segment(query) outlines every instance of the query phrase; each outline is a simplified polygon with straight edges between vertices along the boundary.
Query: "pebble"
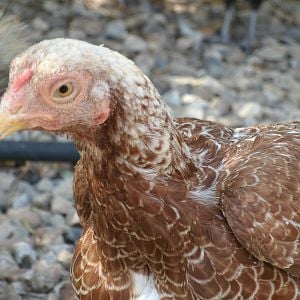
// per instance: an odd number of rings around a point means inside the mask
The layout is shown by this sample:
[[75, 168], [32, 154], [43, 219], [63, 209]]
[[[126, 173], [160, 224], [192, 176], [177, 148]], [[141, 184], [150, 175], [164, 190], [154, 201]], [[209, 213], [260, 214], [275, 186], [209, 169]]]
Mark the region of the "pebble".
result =
[[237, 109], [236, 113], [240, 118], [245, 119], [250, 118], [255, 118], [259, 119], [261, 117], [262, 113], [262, 109], [260, 104], [256, 102], [247, 102], [243, 104]]
[[35, 207], [45, 210], [49, 209], [50, 205], [50, 202], [53, 196], [51, 193], [52, 192], [37, 192], [39, 193], [35, 194], [32, 200], [32, 206]]
[[14, 257], [16, 261], [21, 268], [31, 268], [32, 264], [36, 261], [37, 256], [35, 251], [32, 246], [29, 243], [21, 241], [16, 243], [13, 246], [13, 251]]
[[121, 20], [115, 20], [108, 23], [107, 24], [104, 30], [104, 34], [106, 38], [111, 39], [119, 40], [123, 40], [126, 36], [128, 34], [127, 31], [125, 23]]
[[124, 42], [123, 48], [124, 46], [124, 51], [129, 54], [139, 53], [143, 51], [146, 51], [148, 47], [146, 41], [140, 37], [132, 34], [128, 34]]
[[58, 195], [54, 197], [51, 202], [51, 211], [55, 213], [58, 213], [66, 215], [71, 208], [72, 208], [73, 204], [72, 202], [66, 199], [66, 198], [59, 195]]
[[15, 176], [9, 173], [4, 172], [0, 171], [0, 179], [1, 177], [0, 184], [0, 191], [6, 192], [10, 190], [12, 186], [12, 185], [16, 180]]
[[43, 260], [39, 261], [37, 261], [33, 268], [33, 274], [32, 279], [30, 283], [34, 292], [42, 292], [44, 293], [51, 290], [60, 280], [62, 276], [61, 268], [62, 268], [60, 264], [56, 263], [54, 264], [50, 264], [47, 262]]
[[53, 191], [54, 185], [53, 181], [48, 178], [43, 178], [37, 183], [36, 188], [39, 192], [47, 192], [49, 193]]
[[12, 255], [9, 251], [4, 250], [0, 250], [0, 281], [3, 280], [7, 280], [11, 279], [17, 274], [20, 272], [18, 267]]
[[166, 102], [171, 108], [176, 108], [181, 107], [182, 103], [181, 96], [178, 90], [174, 89], [168, 91], [162, 95], [163, 98]]

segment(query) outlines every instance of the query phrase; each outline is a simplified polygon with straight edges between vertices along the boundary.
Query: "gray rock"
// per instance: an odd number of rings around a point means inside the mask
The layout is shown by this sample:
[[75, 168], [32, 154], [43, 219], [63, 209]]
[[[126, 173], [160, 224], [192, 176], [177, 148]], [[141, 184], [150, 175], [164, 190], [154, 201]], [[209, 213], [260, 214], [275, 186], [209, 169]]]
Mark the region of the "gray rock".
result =
[[0, 191], [6, 192], [10, 190], [13, 184], [16, 180], [15, 176], [12, 174], [5, 172], [1, 172], [0, 170]]
[[47, 192], [49, 193], [53, 191], [54, 186], [53, 181], [48, 178], [42, 178], [36, 185], [36, 189], [40, 192]]
[[26, 207], [22, 208], [13, 208], [8, 210], [7, 214], [11, 219], [12, 220], [17, 220], [22, 223], [23, 223], [23, 226], [26, 226], [30, 228], [35, 228], [39, 227], [42, 223], [42, 219], [38, 212], [34, 210], [30, 209], [30, 207]]
[[28, 231], [19, 223], [20, 221], [17, 216], [13, 218], [14, 221], [7, 219], [0, 222], [1, 226], [0, 227], [0, 243], [3, 247], [3, 244], [11, 240], [21, 240], [19, 239], [28, 237]]
[[62, 229], [58, 228], [48, 227], [42, 227], [38, 229], [33, 233], [34, 239], [36, 246], [40, 247], [44, 247], [46, 248], [50, 246], [55, 244], [59, 244], [63, 243], [62, 233]]
[[73, 206], [72, 202], [66, 199], [66, 198], [59, 195], [56, 196], [55, 195], [51, 202], [51, 211], [55, 213], [58, 213], [66, 215]]
[[175, 111], [177, 117], [183, 115], [187, 117], [202, 119], [205, 119], [205, 113], [203, 109], [201, 109], [201, 103], [199, 108], [199, 104], [195, 103], [192, 104], [187, 106], [185, 106], [179, 111]]
[[255, 118], [257, 119], [261, 118], [262, 114], [262, 109], [260, 104], [256, 102], [245, 102], [247, 103], [243, 103], [236, 112], [239, 117], [243, 119], [251, 118]]
[[46, 210], [49, 209], [50, 205], [50, 202], [52, 198], [52, 194], [49, 192], [40, 192], [36, 194], [35, 194], [32, 200], [32, 205], [35, 207]]
[[224, 67], [223, 63], [219, 60], [215, 58], [205, 58], [203, 61], [203, 66], [207, 71], [210, 75], [216, 78], [220, 78], [223, 76], [224, 72]]
[[18, 294], [13, 285], [14, 284], [8, 284], [7, 282], [1, 281], [0, 282], [0, 300], [22, 300], [22, 297], [19, 295]]
[[57, 261], [61, 263], [68, 271], [69, 269], [73, 253], [73, 246], [67, 245], [68, 244], [63, 244], [61, 245], [56, 245], [52, 247], [52, 249], [55, 253], [57, 257]]
[[71, 244], [75, 244], [78, 240], [80, 237], [82, 233], [82, 228], [78, 227], [71, 227], [66, 229], [63, 235], [65, 242]]
[[125, 23], [121, 20], [113, 20], [115, 21], [108, 22], [104, 30], [104, 34], [106, 38], [110, 39], [121, 40], [125, 39], [126, 35], [128, 34], [127, 32]]
[[74, 207], [68, 212], [66, 219], [68, 225], [72, 226], [76, 226], [80, 225], [80, 221], [77, 213]]
[[276, 103], [284, 100], [285, 96], [285, 95], [284, 91], [275, 85], [266, 83], [263, 87], [263, 94], [264, 96], [267, 100], [269, 104], [269, 105], [276, 104]]
[[50, 27], [48, 23], [44, 19], [39, 16], [35, 17], [32, 21], [31, 24], [35, 30], [39, 31], [44, 32], [48, 31]]
[[149, 18], [143, 29], [143, 32], [146, 33], [156, 33], [161, 31], [165, 29], [167, 25], [167, 19], [165, 15], [161, 13], [156, 13]]
[[203, 109], [207, 109], [208, 107], [209, 106], [207, 101], [202, 98], [198, 95], [192, 94], [184, 94], [182, 97], [182, 103], [185, 105], [189, 105], [193, 104], [194, 107], [198, 106], [201, 110]]
[[[64, 281], [55, 286], [54, 291], [55, 298], [52, 299], [54, 300], [58, 299], [63, 300], [75, 300], [74, 292], [71, 284], [70, 281]], [[49, 298], [48, 300], [50, 300]]]
[[181, 96], [178, 90], [174, 89], [172, 89], [163, 94], [163, 98], [166, 102], [171, 108], [177, 108], [181, 106], [182, 104]]
[[14, 208], [22, 208], [28, 206], [29, 206], [32, 201], [32, 197], [28, 194], [23, 193], [23, 194], [16, 195], [16, 196], [11, 199], [13, 209]]
[[48, 30], [47, 37], [48, 39], [61, 38], [65, 37], [65, 30], [58, 28], [54, 28], [49, 31]]
[[15, 274], [21, 273], [20, 272], [19, 268], [17, 265], [12, 256], [8, 251], [2, 250], [0, 252], [0, 280], [4, 280], [9, 279], [15, 276]]
[[148, 48], [147, 42], [145, 40], [138, 36], [132, 34], [128, 34], [125, 39], [123, 47], [125, 52], [130, 54], [134, 53], [138, 53], [144, 51], [146, 51]]
[[284, 46], [277, 43], [278, 42], [274, 40], [270, 40], [263, 48], [259, 49], [255, 52], [256, 55], [266, 61], [277, 62], [279, 62], [286, 58], [287, 54], [288, 56], [288, 51], [287, 47]]
[[210, 100], [215, 96], [222, 95], [223, 91], [224, 91], [224, 87], [219, 81], [214, 78], [210, 76], [206, 76], [198, 79], [193, 87], [193, 93], [198, 95], [205, 100]]
[[65, 228], [66, 226], [66, 221], [65, 217], [60, 214], [51, 214], [50, 223], [50, 225], [56, 228]]
[[216, 116], [222, 116], [227, 115], [230, 111], [231, 107], [230, 102], [223, 99], [219, 97], [215, 97], [211, 100], [210, 109], [208, 113], [209, 114], [213, 114]]
[[32, 246], [29, 243], [21, 241], [16, 243], [13, 246], [13, 253], [16, 261], [21, 268], [29, 268], [32, 266], [33, 262], [35, 262], [37, 257], [36, 253]]
[[70, 177], [66, 176], [64, 179], [59, 181], [52, 191], [54, 196], [61, 197], [62, 197], [70, 201], [73, 201], [73, 181], [72, 177]]
[[70, 29], [68, 32], [68, 36], [69, 38], [78, 39], [82, 39], [82, 40], [86, 38], [86, 34], [83, 30], [77, 29]]
[[43, 260], [41, 261], [37, 261], [33, 269], [33, 275], [32, 279], [30, 283], [32, 287], [33, 290], [37, 292], [47, 292], [49, 291], [58, 283], [62, 276], [63, 272], [62, 273], [62, 268], [60, 264], [50, 264]]
[[150, 75], [152, 70], [155, 66], [155, 59], [151, 54], [147, 53], [141, 53], [135, 57], [135, 62], [140, 69], [147, 75], [149, 76]]

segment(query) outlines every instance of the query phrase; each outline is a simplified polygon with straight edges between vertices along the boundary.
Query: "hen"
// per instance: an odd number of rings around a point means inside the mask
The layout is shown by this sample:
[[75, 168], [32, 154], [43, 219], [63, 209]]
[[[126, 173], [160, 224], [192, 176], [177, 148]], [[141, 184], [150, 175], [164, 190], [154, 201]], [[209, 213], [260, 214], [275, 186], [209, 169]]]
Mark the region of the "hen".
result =
[[[246, 50], [250, 50], [254, 47], [255, 41], [256, 29], [257, 17], [257, 13], [263, 1], [264, 0], [249, 0], [251, 7], [252, 10], [249, 18], [247, 34], [245, 39], [242, 44], [243, 44], [243, 46]], [[227, 43], [230, 41], [230, 30], [235, 8], [235, 0], [224, 0], [226, 8], [223, 24], [221, 31], [222, 42]]]
[[103, 47], [68, 39], [54, 39], [36, 44], [15, 59], [11, 65], [9, 87], [2, 99], [0, 129], [2, 137], [21, 129], [41, 129], [69, 135], [75, 140], [81, 156], [74, 173], [74, 190], [77, 209], [84, 231], [76, 247], [71, 268], [72, 282], [77, 299], [299, 299], [300, 254], [299, 250], [300, 194], [300, 122], [236, 129], [227, 128], [217, 123], [186, 118], [174, 120], [149, 79], [129, 60], [120, 54]]
[[28, 47], [26, 35], [24, 28], [24, 25], [17, 21], [15, 17], [5, 14], [0, 9], [0, 96], [7, 85], [7, 81], [9, 65], [12, 59], [19, 53], [24, 50]]

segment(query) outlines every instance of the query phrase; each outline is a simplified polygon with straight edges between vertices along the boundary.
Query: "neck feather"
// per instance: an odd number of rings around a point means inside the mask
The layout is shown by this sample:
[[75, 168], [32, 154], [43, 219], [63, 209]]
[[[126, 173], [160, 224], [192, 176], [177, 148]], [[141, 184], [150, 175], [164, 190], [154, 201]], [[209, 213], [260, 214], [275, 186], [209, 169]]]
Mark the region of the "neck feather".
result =
[[194, 168], [190, 158], [189, 150], [181, 135], [177, 130], [169, 111], [149, 79], [144, 76], [139, 82], [135, 82], [134, 88], [129, 89], [127, 85], [119, 85], [111, 90], [111, 114], [108, 120], [91, 134], [86, 134], [87, 138], [81, 139], [77, 142], [78, 147], [83, 159], [87, 158], [88, 161], [93, 162], [95, 168], [101, 169], [107, 173], [109, 167], [110, 171], [130, 175], [142, 175], [149, 176], [151, 180], [154, 176], [178, 176], [178, 178], [185, 179], [190, 177]]

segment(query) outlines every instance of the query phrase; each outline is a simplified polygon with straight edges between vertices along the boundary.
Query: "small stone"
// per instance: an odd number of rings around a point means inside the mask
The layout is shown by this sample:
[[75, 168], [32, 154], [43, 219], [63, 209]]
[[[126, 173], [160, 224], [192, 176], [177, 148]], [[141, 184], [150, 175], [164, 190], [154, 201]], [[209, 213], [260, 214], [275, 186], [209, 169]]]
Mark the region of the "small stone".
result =
[[72, 177], [67, 176], [62, 180], [60, 180], [53, 190], [53, 195], [56, 196], [62, 197], [68, 200], [73, 201], [73, 181]]
[[224, 87], [219, 81], [214, 78], [210, 76], [207, 76], [200, 78], [197, 80], [197, 84], [193, 87], [193, 93], [198, 95], [205, 100], [209, 100], [216, 96], [222, 95], [223, 91], [224, 91]]
[[50, 225], [56, 228], [65, 228], [66, 226], [66, 221], [65, 217], [60, 214], [51, 214], [50, 223]]
[[9, 218], [8, 218], [3, 221], [1, 219], [0, 224], [1, 224], [0, 229], [0, 244], [2, 245], [6, 242], [10, 240], [15, 240], [28, 237], [28, 231], [18, 222], [20, 222], [19, 220], [16, 224], [16, 220], [18, 220], [18, 218], [13, 218], [13, 220], [9, 220]]
[[272, 45], [268, 45], [262, 48], [257, 50], [255, 53], [258, 57], [260, 57], [266, 61], [280, 62], [281, 61], [285, 59], [288, 53], [288, 51], [287, 47], [275, 43]]
[[47, 192], [43, 193], [38, 193], [35, 195], [34, 196], [32, 201], [32, 205], [35, 207], [46, 210], [49, 209], [50, 205], [50, 202], [52, 198], [52, 194], [50, 192]]
[[49, 193], [53, 191], [54, 185], [53, 186], [53, 181], [52, 181], [48, 178], [42, 178], [36, 185], [36, 189], [41, 192], [49, 192]]
[[22, 298], [17, 292], [12, 284], [9, 284], [3, 281], [0, 281], [0, 300], [22, 300]]
[[285, 96], [285, 94], [282, 89], [278, 88], [276, 85], [272, 84], [264, 84], [263, 87], [263, 94], [264, 96], [267, 100], [269, 104], [273, 104], [284, 100]]
[[231, 47], [231, 52], [230, 50], [226, 56], [226, 59], [228, 63], [233, 64], [240, 64], [244, 62], [246, 58], [246, 54], [244, 50], [243, 52], [240, 47]]
[[163, 98], [170, 107], [175, 108], [176, 106], [176, 108], [180, 107], [182, 103], [181, 98], [181, 96], [178, 90], [172, 89], [174, 90], [170, 90], [163, 94]]
[[68, 200], [64, 197], [58, 195], [53, 198], [51, 202], [51, 211], [57, 213], [63, 214], [66, 215], [73, 206], [72, 202]]
[[96, 19], [90, 19], [84, 23], [84, 27], [83, 28], [86, 33], [86, 34], [91, 35], [99, 35], [103, 29], [102, 28], [102, 22], [98, 18]]
[[123, 46], [125, 51], [128, 53], [137, 53], [142, 52], [147, 50], [148, 46], [145, 40], [138, 36], [132, 34], [128, 34], [126, 38]]
[[65, 249], [62, 250], [57, 253], [57, 260], [67, 269], [69, 269], [73, 254], [71, 253], [73, 252]]
[[230, 107], [230, 102], [227, 101], [222, 98], [218, 97], [214, 97], [211, 101], [210, 109], [210, 113], [212, 113], [213, 112], [215, 116], [222, 116], [226, 115], [230, 112], [231, 106]]
[[32, 197], [28, 194], [25, 193], [17, 195], [15, 197], [11, 198], [12, 207], [15, 208], [23, 208], [27, 206], [29, 206], [32, 201]]
[[256, 102], [247, 102], [243, 104], [242, 105], [239, 109], [238, 108], [237, 114], [239, 117], [244, 119], [249, 118], [254, 118], [258, 119], [261, 118], [262, 114], [262, 109], [260, 104]]
[[36, 228], [40, 226], [42, 222], [42, 219], [38, 212], [33, 210], [29, 207], [26, 207], [22, 208], [13, 208], [8, 210], [7, 215], [13, 220], [17, 220], [25, 225], [30, 227], [31, 228]]
[[29, 268], [33, 265], [32, 264], [36, 259], [36, 253], [30, 244], [29, 244], [25, 242], [21, 241], [22, 242], [18, 242], [13, 245], [13, 253], [16, 261], [21, 268]]
[[32, 287], [33, 290], [37, 292], [44, 292], [42, 293], [48, 292], [58, 283], [62, 276], [62, 268], [60, 264], [50, 264], [43, 260], [39, 261], [37, 261], [33, 269], [33, 275], [32, 279], [30, 283]]
[[201, 119], [204, 119], [205, 117], [204, 109], [203, 111], [198, 105], [194, 103], [195, 104], [187, 105], [189, 106], [184, 106], [178, 114], [177, 114], [178, 116], [182, 114], [183, 115], [186, 117]]
[[76, 226], [80, 225], [80, 220], [76, 210], [73, 206], [72, 208], [68, 213], [66, 219], [68, 225], [72, 226]]
[[65, 36], [65, 30], [58, 28], [54, 28], [49, 31], [48, 30], [47, 37], [49, 39], [60, 38], [64, 38]]
[[179, 51], [185, 51], [193, 48], [194, 44], [194, 39], [190, 36], [184, 36], [186, 37], [181, 37], [176, 40], [176, 45]]
[[54, 299], [67, 300], [75, 300], [74, 291], [71, 283], [69, 282], [71, 281], [65, 281], [60, 283], [54, 288], [54, 289], [56, 296]]
[[36, 246], [41, 247], [48, 247], [55, 244], [59, 244], [63, 243], [62, 231], [63, 230], [59, 228], [47, 227], [41, 227], [34, 232], [34, 239]]
[[128, 33], [127, 32], [125, 24], [122, 20], [115, 20], [108, 23], [107, 24], [105, 28], [104, 33], [105, 37], [109, 39], [122, 40], [125, 38]]
[[82, 228], [80, 227], [71, 227], [67, 229], [66, 230], [63, 234], [64, 240], [64, 241], [69, 244], [75, 244], [78, 240], [80, 237], [82, 233]]
[[151, 18], [149, 18], [147, 22], [143, 28], [143, 32], [148, 33], [156, 33], [161, 31], [165, 29], [167, 24], [167, 19], [165, 15], [161, 13], [156, 13], [151, 16]]
[[15, 176], [12, 174], [4, 172], [0, 172], [0, 191], [2, 191], [6, 192], [10, 190], [12, 185], [16, 180]]
[[206, 101], [199, 96], [194, 94], [184, 94], [182, 97], [182, 101], [184, 105], [188, 105], [196, 103], [198, 107], [201, 107], [201, 109], [205, 109], [208, 108], [208, 104], [207, 101]]
[[82, 39], [82, 40], [86, 38], [86, 34], [83, 30], [77, 29], [70, 29], [68, 32], [68, 36], [69, 38], [78, 39]]
[[224, 71], [224, 67], [222, 62], [217, 59], [213, 58], [207, 58], [203, 60], [203, 66], [207, 71], [210, 75], [216, 78], [221, 78], [223, 75]]
[[155, 67], [155, 58], [147, 53], [141, 53], [135, 57], [135, 62], [140, 69], [147, 75], [149, 75], [154, 67]]
[[48, 23], [43, 19], [40, 17], [38, 16], [34, 18], [31, 24], [32, 24], [33, 28], [38, 31], [44, 32], [48, 31], [50, 27]]
[[19, 272], [19, 268], [13, 258], [11, 254], [7, 251], [3, 250], [4, 251], [0, 251], [0, 280], [3, 280], [11, 278], [15, 274]]

